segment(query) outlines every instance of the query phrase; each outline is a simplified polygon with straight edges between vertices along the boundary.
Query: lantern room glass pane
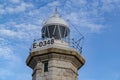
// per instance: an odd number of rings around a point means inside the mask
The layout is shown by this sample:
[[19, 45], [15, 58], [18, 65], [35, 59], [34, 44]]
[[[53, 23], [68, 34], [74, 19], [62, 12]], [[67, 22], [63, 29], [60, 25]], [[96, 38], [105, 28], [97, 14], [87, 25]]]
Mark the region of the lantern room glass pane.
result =
[[64, 38], [68, 36], [70, 31], [68, 30], [70, 29], [64, 26], [58, 25], [49, 25], [51, 26], [47, 26], [43, 28], [42, 29], [42, 38], [53, 38], [54, 36], [55, 39], [59, 39]]

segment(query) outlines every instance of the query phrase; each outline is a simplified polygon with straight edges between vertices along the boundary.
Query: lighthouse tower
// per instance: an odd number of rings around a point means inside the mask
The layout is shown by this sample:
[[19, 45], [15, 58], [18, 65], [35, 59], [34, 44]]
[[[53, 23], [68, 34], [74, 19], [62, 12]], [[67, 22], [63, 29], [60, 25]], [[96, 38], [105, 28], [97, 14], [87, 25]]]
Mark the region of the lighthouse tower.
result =
[[84, 65], [85, 61], [85, 59], [83, 58], [78, 50], [74, 48], [70, 47], [70, 31], [68, 23], [59, 16], [57, 12], [55, 14], [45, 21], [41, 30], [41, 39], [39, 40], [35, 40], [33, 43], [32, 48], [28, 57], [26, 61], [27, 66], [29, 66], [33, 71], [32, 76], [32, 80], [78, 80], [78, 70]]

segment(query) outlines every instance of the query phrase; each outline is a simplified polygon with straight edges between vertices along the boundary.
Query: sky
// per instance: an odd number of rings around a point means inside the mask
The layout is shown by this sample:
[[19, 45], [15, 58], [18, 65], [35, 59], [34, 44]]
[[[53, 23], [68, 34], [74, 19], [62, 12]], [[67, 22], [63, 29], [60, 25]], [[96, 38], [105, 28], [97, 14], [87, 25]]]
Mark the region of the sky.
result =
[[[86, 60], [86, 62], [84, 66], [78, 71], [79, 77], [78, 75], [78, 80], [120, 80], [120, 48], [120, 0], [0, 0], [0, 80], [32, 80], [31, 73], [32, 75], [32, 70], [28, 67], [27, 67], [25, 62], [29, 54], [29, 49], [31, 46], [34, 39], [42, 37], [41, 36], [41, 29], [44, 22], [47, 19], [54, 13], [54, 10], [57, 5], [58, 8], [58, 12], [63, 19], [68, 20], [69, 20], [69, 24], [71, 24], [75, 26], [84, 36], [85, 37], [84, 42], [82, 55]], [[75, 34], [77, 32], [71, 32], [71, 35]]]

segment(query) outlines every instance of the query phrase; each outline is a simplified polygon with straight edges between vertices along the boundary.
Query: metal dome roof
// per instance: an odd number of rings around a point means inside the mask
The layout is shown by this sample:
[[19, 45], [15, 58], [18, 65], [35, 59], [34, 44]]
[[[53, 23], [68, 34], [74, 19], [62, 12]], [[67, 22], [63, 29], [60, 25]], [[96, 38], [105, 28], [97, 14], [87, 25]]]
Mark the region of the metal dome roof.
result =
[[68, 27], [67, 21], [66, 23], [65, 20], [63, 20], [57, 13], [55, 14], [47, 20], [45, 22], [43, 26], [46, 26], [56, 24], [63, 25], [67, 27]]

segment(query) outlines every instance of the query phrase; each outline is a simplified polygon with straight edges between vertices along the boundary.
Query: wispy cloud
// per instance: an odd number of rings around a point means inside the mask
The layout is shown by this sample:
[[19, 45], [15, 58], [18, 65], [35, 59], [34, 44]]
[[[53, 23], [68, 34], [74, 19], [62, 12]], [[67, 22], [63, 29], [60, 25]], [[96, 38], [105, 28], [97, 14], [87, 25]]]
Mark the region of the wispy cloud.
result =
[[[21, 50], [22, 52], [23, 48], [28, 48], [28, 44], [35, 38], [40, 38], [42, 25], [46, 19], [54, 13], [54, 9], [57, 5], [58, 7], [58, 11], [62, 17], [63, 18], [67, 20], [68, 18], [72, 25], [76, 26], [78, 30], [82, 31], [84, 33], [97, 33], [101, 31], [102, 31], [102, 29], [106, 28], [105, 21], [104, 13], [106, 12], [108, 13], [113, 11], [114, 10], [118, 10], [120, 7], [120, 0], [94, 0], [96, 1], [90, 0], [92, 1], [86, 0], [47, 0], [32, 0], [28, 1], [26, 0], [26, 2], [23, 0], [11, 0], [7, 1], [3, 1], [5, 2], [2, 4], [0, 4], [0, 64], [4, 65], [2, 67], [1, 65], [0, 71], [1, 71], [0, 75], [0, 79], [5, 80], [3, 78], [14, 75], [15, 77], [15, 72], [13, 71], [12, 73], [13, 68], [15, 69], [18, 67], [22, 65], [22, 69], [23, 67], [23, 63], [25, 63], [21, 61], [22, 57], [17, 55], [19, 54], [23, 56], [26, 56], [24, 51], [22, 55]], [[27, 75], [30, 78], [26, 73], [23, 73], [22, 77], [23, 76], [26, 78], [25, 76]], [[21, 77], [17, 77], [16, 80], [21, 80]], [[15, 46], [18, 44], [20, 46]], [[20, 74], [16, 74], [17, 76]], [[9, 64], [10, 66], [6, 65]], [[5, 60], [4, 61], [4, 62], [1, 61]], [[25, 80], [27, 80], [26, 79], [22, 79]]]
[[27, 40], [28, 38], [28, 41], [31, 37], [33, 39], [35, 36], [34, 34], [38, 35], [37, 36], [40, 35], [40, 29], [41, 27], [37, 25], [31, 24], [30, 23], [28, 24], [24, 23], [18, 24], [15, 22], [8, 22], [8, 23], [0, 25], [1, 26], [0, 31], [1, 35], [0, 33], [0, 36], [13, 38], [16, 39], [14, 38], [18, 39], [16, 38], [21, 39], [26, 39]]
[[119, 6], [120, 2], [120, 0], [101, 0], [102, 5], [101, 9], [105, 12], [110, 12], [114, 10], [114, 11], [120, 8], [120, 4]]
[[[30, 3], [26, 3], [22, 1], [18, 0], [12, 0], [9, 2], [15, 3], [13, 5], [7, 4], [7, 7], [6, 4], [0, 5], [0, 14], [8, 14], [6, 13], [12, 14], [10, 13], [14, 14], [12, 13], [18, 13], [23, 12], [30, 8], [31, 8], [35, 7]], [[19, 4], [18, 5], [18, 3], [19, 3]]]
[[[5, 80], [8, 79], [8, 76], [10, 80], [14, 79], [19, 80], [20, 80], [20, 76], [19, 76], [21, 72], [21, 75], [22, 75], [24, 79], [22, 80], [26, 80], [30, 78], [30, 76], [26, 75], [29, 73], [25, 72], [22, 72], [19, 70], [22, 66], [23, 68], [23, 64], [21, 58], [16, 54], [17, 53], [12, 51], [14, 51], [13, 48], [14, 50], [13, 46], [9, 45], [9, 41], [5, 40], [4, 38], [0, 38], [0, 78], [1, 80]], [[20, 72], [18, 74], [15, 72]]]
[[4, 14], [5, 12], [5, 10], [4, 10], [2, 5], [0, 5], [0, 14]]
[[10, 0], [10, 2], [15, 3], [20, 3], [21, 0]]
[[[9, 44], [8, 46], [8, 41], [3, 38], [0, 38], [0, 58], [8, 61], [9, 68], [11, 65], [12, 67], [11, 63], [16, 64], [13, 62], [19, 62], [20, 64], [21, 61], [19, 57], [15, 55], [14, 51], [13, 53], [13, 49]], [[1, 62], [1, 61], [0, 60], [0, 62]], [[10, 63], [10, 64], [9, 65], [9, 63]], [[6, 67], [7, 67], [7, 66], [6, 65]]]
[[[73, 24], [77, 25], [76, 24], [81, 27], [87, 28], [91, 28], [89, 32], [94, 32], [95, 30], [95, 32], [99, 31], [103, 28], [106, 27], [101, 23], [105, 22], [104, 15], [103, 17], [104, 12], [111, 11], [116, 8], [120, 7], [119, 5], [120, 1], [118, 0], [105, 0], [107, 1], [101, 0], [91, 1], [91, 2], [86, 0], [82, 0], [78, 1], [79, 0], [71, 1], [73, 0], [66, 1], [62, 2], [64, 1], [52, 1], [48, 3], [44, 1], [45, 5], [39, 6], [39, 8], [35, 7], [35, 4], [33, 3], [27, 2], [27, 3], [23, 1], [15, 0], [12, 0], [10, 1], [16, 4], [17, 3], [20, 3], [14, 6], [15, 7], [11, 6], [7, 6], [1, 5], [0, 10], [1, 13], [0, 14], [11, 13], [18, 13], [26, 11], [26, 10], [30, 10], [28, 12], [24, 14], [24, 12], [23, 14], [23, 20], [25, 15], [26, 16], [28, 17], [25, 17], [31, 20], [25, 22], [30, 22], [35, 19], [34, 18], [37, 18], [35, 22], [33, 23], [35, 23], [41, 19], [43, 20], [44, 19], [48, 17], [46, 16], [50, 16], [53, 12], [53, 8], [54, 10], [55, 6], [58, 6], [59, 12], [62, 16], [70, 20], [72, 24]], [[41, 3], [40, 0], [39, 3]], [[84, 21], [84, 23], [81, 22]], [[31, 16], [32, 18], [30, 18]], [[86, 26], [87, 25], [89, 26]]]
[[8, 60], [12, 59], [13, 55], [12, 56], [12, 51], [8, 46], [7, 48], [7, 44], [8, 44], [6, 40], [2, 38], [0, 38], [0, 58], [7, 59]]
[[12, 59], [14, 56], [12, 53], [12, 50], [10, 48], [1, 46], [0, 49], [0, 53], [1, 51], [0, 56], [0, 57], [8, 60]]
[[16, 13], [23, 12], [28, 8], [33, 6], [31, 4], [21, 3], [21, 4], [15, 7], [6, 7], [5, 10], [6, 12], [11, 13]]

